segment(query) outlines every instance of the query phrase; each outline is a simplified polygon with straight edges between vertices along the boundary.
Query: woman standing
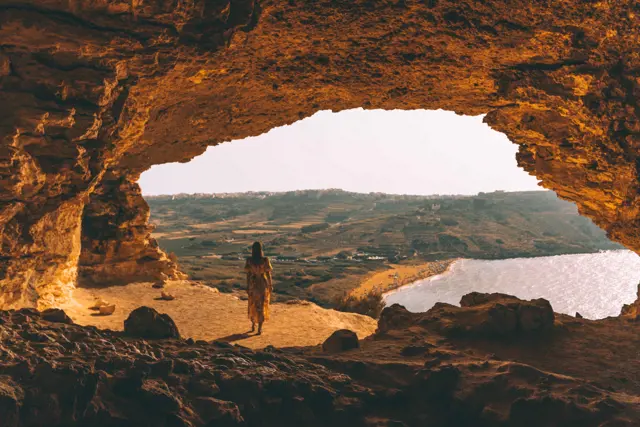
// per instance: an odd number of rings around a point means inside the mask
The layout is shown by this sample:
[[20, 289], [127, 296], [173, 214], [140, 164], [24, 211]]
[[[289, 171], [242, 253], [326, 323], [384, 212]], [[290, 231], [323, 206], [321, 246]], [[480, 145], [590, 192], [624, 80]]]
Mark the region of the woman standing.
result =
[[261, 243], [255, 241], [252, 246], [252, 256], [246, 259], [245, 269], [247, 276], [248, 308], [248, 316], [252, 323], [252, 328], [251, 333], [255, 331], [256, 322], [258, 325], [258, 335], [262, 334], [262, 326], [265, 320], [269, 319], [269, 305], [273, 288], [271, 275], [272, 267], [268, 258], [264, 256]]

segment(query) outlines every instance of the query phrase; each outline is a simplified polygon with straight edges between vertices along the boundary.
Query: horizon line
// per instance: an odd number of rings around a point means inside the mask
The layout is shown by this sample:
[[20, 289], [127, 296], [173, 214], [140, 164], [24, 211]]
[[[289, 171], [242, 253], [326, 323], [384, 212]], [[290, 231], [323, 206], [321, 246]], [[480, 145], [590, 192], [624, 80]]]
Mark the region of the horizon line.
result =
[[398, 196], [421, 197], [429, 197], [436, 196], [445, 197], [449, 196], [466, 197], [470, 197], [477, 196], [481, 194], [506, 193], [524, 193], [553, 192], [553, 190], [546, 189], [536, 190], [503, 190], [483, 191], [472, 194], [452, 194], [442, 194], [438, 193], [426, 194], [393, 193], [381, 192], [361, 192], [345, 190], [340, 188], [326, 188], [316, 189], [311, 188], [307, 189], [287, 190], [282, 191], [260, 190], [255, 190], [231, 192], [203, 192], [187, 193], [183, 192], [179, 193], [163, 194], [142, 194], [143, 198], [182, 196], [211, 195], [231, 195], [254, 194], [263, 194], [276, 195], [301, 192], [313, 192], [332, 191], [341, 192], [349, 194], [366, 195], [381, 195]]

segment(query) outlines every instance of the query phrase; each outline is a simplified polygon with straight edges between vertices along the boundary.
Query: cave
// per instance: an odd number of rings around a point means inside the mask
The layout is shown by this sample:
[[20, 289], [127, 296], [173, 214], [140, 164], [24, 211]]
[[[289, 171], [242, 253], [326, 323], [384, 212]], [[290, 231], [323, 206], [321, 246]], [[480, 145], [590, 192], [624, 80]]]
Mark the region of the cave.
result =
[[[512, 427], [637, 425], [640, 418], [637, 321], [616, 317], [596, 321], [555, 313], [546, 299], [524, 301], [504, 294], [467, 294], [460, 308], [444, 304], [427, 313], [411, 314], [397, 304], [384, 311], [372, 339], [354, 340], [353, 333], [339, 333], [326, 348], [349, 349], [336, 355], [317, 347], [254, 350], [217, 341], [183, 339], [169, 317], [141, 307], [134, 317], [154, 318], [163, 328], [143, 337], [135, 327], [121, 332], [77, 325], [61, 310], [42, 310], [64, 300], [77, 282], [90, 287], [132, 279], [179, 278], [183, 274], [150, 236], [149, 211], [137, 184], [140, 174], [156, 164], [188, 161], [214, 144], [260, 134], [323, 110], [370, 109], [444, 109], [467, 115], [485, 115], [485, 122], [518, 145], [517, 163], [561, 197], [576, 203], [579, 211], [628, 248], [640, 253], [638, 167], [640, 139], [640, 37], [637, 1], [582, 0], [218, 0], [17, 0], [0, 2], [0, 306], [19, 310], [0, 310], [0, 419], [7, 426], [319, 426], [463, 426]], [[624, 307], [623, 314], [640, 319], [640, 303]]]
[[590, 218], [614, 240], [640, 252], [638, 178], [640, 67], [638, 17], [640, 5], [631, 1], [605, 2], [394, 0], [263, 1], [245, 0], [174, 2], [19, 0], [0, 4], [0, 206], [0, 303], [6, 308], [29, 306], [45, 308], [66, 297], [76, 282], [94, 286], [123, 281], [181, 277], [182, 273], [150, 236], [149, 210], [136, 183], [141, 173], [156, 164], [187, 161], [220, 142], [257, 135], [324, 110], [367, 109], [445, 109], [468, 115], [486, 114], [484, 121], [518, 145], [517, 163], [561, 197], [575, 202], [581, 214]]

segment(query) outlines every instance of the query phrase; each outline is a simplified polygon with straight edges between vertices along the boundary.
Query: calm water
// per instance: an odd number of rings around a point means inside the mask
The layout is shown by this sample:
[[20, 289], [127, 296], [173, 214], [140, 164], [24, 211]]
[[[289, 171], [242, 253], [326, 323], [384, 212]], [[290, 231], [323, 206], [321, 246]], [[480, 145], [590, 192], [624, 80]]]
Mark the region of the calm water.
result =
[[447, 273], [414, 283], [389, 294], [385, 298], [388, 305], [395, 303], [403, 305], [412, 312], [421, 312], [429, 309], [437, 302], [444, 302], [458, 305], [461, 296], [472, 291], [485, 292], [502, 292], [526, 299], [542, 297], [550, 301], [555, 311], [574, 315], [577, 310], [586, 318], [596, 319], [619, 314], [622, 305], [634, 301], [640, 276], [640, 257], [631, 251], [619, 250], [591, 254], [567, 255], [533, 258], [522, 258], [490, 261], [466, 259], [455, 262]]

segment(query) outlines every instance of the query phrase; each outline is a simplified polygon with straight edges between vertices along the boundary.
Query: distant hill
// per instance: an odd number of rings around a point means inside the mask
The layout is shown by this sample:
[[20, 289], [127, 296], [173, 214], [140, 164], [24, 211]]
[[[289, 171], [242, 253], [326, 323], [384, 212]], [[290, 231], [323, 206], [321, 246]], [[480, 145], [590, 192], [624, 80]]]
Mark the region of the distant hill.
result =
[[307, 190], [282, 193], [245, 193], [146, 197], [151, 209], [152, 223], [156, 225], [155, 235], [163, 249], [175, 253], [183, 267], [193, 277], [224, 290], [244, 287], [240, 259], [248, 254], [248, 246], [255, 240], [263, 241], [268, 255], [284, 266], [277, 269], [278, 292], [286, 296], [307, 298], [326, 304], [339, 293], [352, 288], [367, 273], [384, 268], [387, 263], [411, 263], [460, 257], [494, 259], [592, 252], [623, 247], [608, 240], [605, 233], [586, 218], [579, 216], [574, 204], [560, 200], [552, 191], [480, 193], [476, 196], [414, 196], [352, 193], [339, 190]]

